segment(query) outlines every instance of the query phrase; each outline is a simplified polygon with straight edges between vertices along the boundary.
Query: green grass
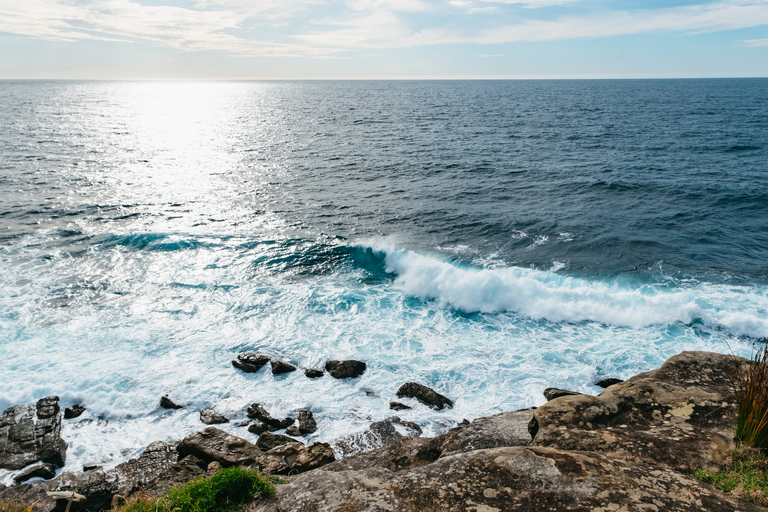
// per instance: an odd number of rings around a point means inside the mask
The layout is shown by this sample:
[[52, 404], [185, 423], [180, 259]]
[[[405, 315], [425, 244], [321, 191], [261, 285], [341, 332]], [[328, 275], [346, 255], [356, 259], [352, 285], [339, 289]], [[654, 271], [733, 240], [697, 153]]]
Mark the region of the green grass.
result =
[[274, 483], [280, 483], [275, 479], [265, 477], [255, 471], [234, 467], [219, 470], [216, 474], [210, 477], [199, 478], [185, 484], [171, 488], [157, 500], [139, 496], [120, 508], [120, 512], [239, 512], [248, 504], [257, 498], [271, 498], [275, 496]]
[[724, 492], [733, 494], [738, 497], [747, 501], [752, 501], [762, 505], [768, 505], [768, 459], [762, 451], [757, 449], [743, 448], [732, 451], [733, 465], [733, 470], [718, 472], [709, 472], [698, 470], [694, 472], [694, 477]]
[[755, 352], [751, 359], [747, 370], [738, 374], [732, 379], [738, 410], [737, 417], [736, 440], [743, 445], [768, 450], [768, 344], [763, 343]]
[[12, 501], [0, 501], [0, 512], [23, 512], [28, 509], [19, 503]]

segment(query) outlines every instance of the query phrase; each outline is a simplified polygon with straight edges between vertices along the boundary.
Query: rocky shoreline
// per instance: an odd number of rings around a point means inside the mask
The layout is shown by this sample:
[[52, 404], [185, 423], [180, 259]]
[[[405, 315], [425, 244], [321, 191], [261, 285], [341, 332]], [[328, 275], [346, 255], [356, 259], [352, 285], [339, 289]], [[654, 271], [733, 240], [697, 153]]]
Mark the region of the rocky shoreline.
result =
[[[669, 359], [660, 369], [642, 373], [624, 382], [608, 382], [602, 394], [594, 396], [550, 388], [544, 392], [549, 402], [536, 409], [509, 412], [462, 423], [441, 436], [423, 439], [419, 426], [394, 416], [333, 444], [342, 459], [337, 460], [329, 443], [304, 444], [294, 437], [313, 431], [316, 423], [310, 411], [300, 411], [298, 420], [274, 418], [258, 403], [248, 407], [249, 431], [261, 434], [255, 444], [210, 426], [179, 441], [151, 443], [141, 455], [108, 471], [90, 466], [81, 473], [65, 473], [52, 478], [66, 456], [66, 443], [60, 438], [61, 418], [57, 397], [44, 398], [34, 405], [18, 405], [5, 411], [0, 422], [0, 466], [18, 471], [17, 484], [0, 489], [0, 499], [35, 505], [35, 512], [63, 511], [67, 501], [47, 494], [52, 491], [74, 491], [86, 498], [72, 509], [95, 512], [121, 503], [136, 493], [159, 494], [172, 485], [215, 473], [220, 467], [242, 466], [281, 476], [289, 482], [279, 486], [276, 499], [252, 503], [250, 512], [327, 511], [331, 512], [445, 510], [485, 512], [524, 510], [623, 511], [754, 511], [767, 509], [729, 497], [690, 476], [694, 469], [718, 470], [728, 465], [737, 411], [729, 377], [748, 361], [741, 358], [704, 352], [684, 352]], [[436, 409], [451, 406], [453, 401], [418, 383], [405, 383], [396, 394]], [[254, 353], [242, 354], [231, 364], [242, 371], [255, 371], [271, 362], [272, 372], [297, 371], [295, 366]], [[354, 378], [366, 369], [362, 362], [329, 361], [324, 370], [336, 378]], [[201, 419], [218, 420], [216, 411], [201, 412]], [[317, 378], [321, 370], [306, 369], [307, 378]], [[163, 407], [180, 407], [165, 395]], [[381, 448], [361, 453], [360, 448], [373, 445]], [[408, 406], [392, 401], [391, 409]], [[23, 483], [23, 479], [36, 477], [35, 483]], [[288, 428], [287, 435], [273, 433]]]

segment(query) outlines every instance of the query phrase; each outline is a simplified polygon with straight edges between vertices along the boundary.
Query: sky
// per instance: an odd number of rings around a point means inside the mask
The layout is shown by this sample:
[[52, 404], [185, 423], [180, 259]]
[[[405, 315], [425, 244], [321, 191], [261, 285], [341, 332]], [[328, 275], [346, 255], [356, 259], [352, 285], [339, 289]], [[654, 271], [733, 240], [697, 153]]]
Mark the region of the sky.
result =
[[83, 0], [0, 0], [0, 79], [306, 79], [509, 78], [660, 78], [768, 76], [768, 0], [644, 0]]

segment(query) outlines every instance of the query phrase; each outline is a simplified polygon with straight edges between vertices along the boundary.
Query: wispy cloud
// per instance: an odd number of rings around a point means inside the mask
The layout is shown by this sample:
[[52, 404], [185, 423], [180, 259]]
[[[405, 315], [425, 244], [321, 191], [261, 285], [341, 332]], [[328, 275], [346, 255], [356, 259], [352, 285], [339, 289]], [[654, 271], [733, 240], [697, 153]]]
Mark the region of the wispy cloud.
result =
[[740, 46], [749, 47], [753, 47], [768, 46], [768, 38], [764, 39], [756, 39], [740, 41]]

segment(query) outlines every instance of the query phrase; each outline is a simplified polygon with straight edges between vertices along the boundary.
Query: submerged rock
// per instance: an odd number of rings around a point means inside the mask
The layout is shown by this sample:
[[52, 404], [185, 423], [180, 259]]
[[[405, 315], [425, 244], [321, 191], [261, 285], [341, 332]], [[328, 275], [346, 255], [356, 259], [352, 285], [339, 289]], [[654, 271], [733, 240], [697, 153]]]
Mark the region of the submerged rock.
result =
[[331, 376], [337, 379], [355, 378], [361, 375], [366, 369], [366, 363], [354, 360], [345, 360], [341, 361], [335, 360], [326, 362], [325, 370], [329, 372]]
[[271, 361], [272, 374], [282, 374], [296, 371], [297, 367], [291, 364], [281, 361]]
[[210, 408], [205, 408], [200, 411], [200, 418], [201, 422], [209, 425], [216, 424], [228, 423], [229, 419]]
[[37, 462], [43, 462], [62, 467], [65, 462], [67, 445], [60, 436], [62, 419], [57, 396], [51, 396], [39, 400], [35, 405], [19, 405], [6, 409], [0, 418], [0, 468], [12, 470], [17, 470]]
[[441, 410], [446, 407], [453, 408], [453, 401], [426, 386], [412, 382], [401, 385], [397, 392], [396, 396], [400, 398], [406, 397], [410, 398], [414, 398], [423, 404], [437, 410]]
[[74, 405], [65, 409], [64, 412], [64, 419], [70, 419], [77, 418], [85, 412], [86, 408], [78, 404], [79, 405]]
[[316, 369], [306, 369], [305, 372], [305, 376], [309, 378], [319, 378], [324, 376], [324, 372], [320, 370]]
[[389, 408], [392, 410], [398, 411], [403, 410], [409, 410], [413, 408], [411, 407], [406, 405], [398, 402], [393, 401], [389, 403]]
[[175, 403], [167, 396], [169, 395], [163, 395], [160, 400], [160, 404], [161, 408], [170, 409], [178, 409], [182, 408], [182, 406]]
[[266, 355], [255, 352], [246, 352], [238, 355], [236, 360], [231, 361], [232, 365], [241, 370], [247, 373], [252, 373], [257, 371], [269, 362], [270, 358]]

